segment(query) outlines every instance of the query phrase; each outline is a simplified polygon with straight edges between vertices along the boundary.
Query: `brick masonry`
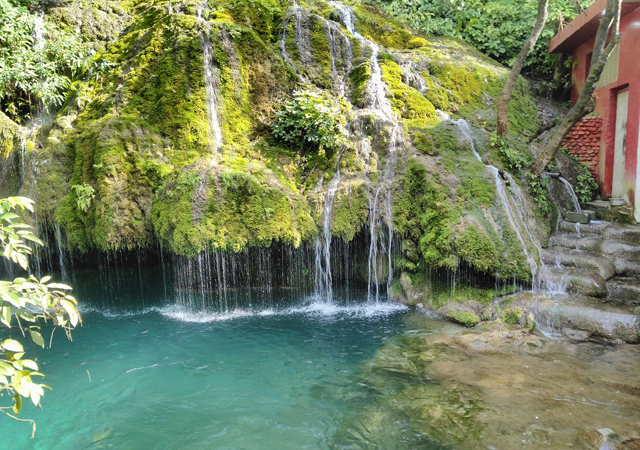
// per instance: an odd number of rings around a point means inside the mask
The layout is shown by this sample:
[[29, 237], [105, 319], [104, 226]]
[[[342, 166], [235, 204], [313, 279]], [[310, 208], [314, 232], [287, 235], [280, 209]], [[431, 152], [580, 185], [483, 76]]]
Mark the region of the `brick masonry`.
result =
[[589, 167], [592, 174], [596, 181], [598, 181], [598, 168], [602, 129], [602, 117], [593, 117], [580, 120], [572, 129], [564, 140], [563, 145], [580, 160], [586, 163]]

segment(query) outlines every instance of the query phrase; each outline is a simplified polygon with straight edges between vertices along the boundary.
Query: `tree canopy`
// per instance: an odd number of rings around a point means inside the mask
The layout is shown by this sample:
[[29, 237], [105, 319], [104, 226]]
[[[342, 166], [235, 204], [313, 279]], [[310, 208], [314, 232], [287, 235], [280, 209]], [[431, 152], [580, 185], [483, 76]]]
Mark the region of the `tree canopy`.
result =
[[85, 70], [90, 59], [90, 52], [85, 49], [77, 35], [61, 29], [46, 19], [41, 1], [33, 0], [0, 0], [0, 108], [12, 119], [19, 122], [23, 118], [32, 116], [40, 106], [58, 106], [65, 100], [65, 93], [72, 79]]
[[[428, 35], [439, 35], [459, 37], [474, 45], [483, 53], [507, 65], [511, 65], [520, 52], [536, 21], [537, 0], [374, 0], [385, 10], [408, 21], [414, 28]], [[592, 4], [594, 0], [551, 0], [549, 6], [549, 20], [524, 67], [526, 73], [539, 78], [551, 78], [554, 73], [558, 55], [551, 55], [547, 53], [548, 44], [557, 31], [560, 21], [566, 22], [571, 20], [584, 8]]]

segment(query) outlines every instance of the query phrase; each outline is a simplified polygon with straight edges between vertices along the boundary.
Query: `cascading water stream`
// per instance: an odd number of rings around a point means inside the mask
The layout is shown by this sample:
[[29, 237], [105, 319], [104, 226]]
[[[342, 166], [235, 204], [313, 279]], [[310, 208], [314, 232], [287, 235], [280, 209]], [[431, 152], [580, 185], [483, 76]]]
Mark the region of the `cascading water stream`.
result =
[[570, 196], [572, 200], [576, 212], [582, 212], [582, 211], [579, 200], [577, 196], [573, 187], [569, 181], [561, 176], [557, 178], [562, 182]]
[[[541, 247], [534, 238], [526, 223], [520, 216], [514, 208], [514, 204], [524, 204], [524, 198], [520, 189], [514, 179], [506, 172], [502, 173], [497, 167], [485, 164], [476, 148], [472, 132], [467, 122], [463, 119], [454, 120], [447, 114], [438, 110], [438, 114], [445, 120], [449, 121], [458, 127], [465, 139], [469, 142], [475, 157], [490, 170], [493, 176], [497, 194], [501, 205], [506, 215], [510, 226], [515, 233], [531, 270], [534, 287], [539, 284], [539, 268], [537, 260], [531, 256], [524, 239], [520, 231], [521, 227], [527, 234], [530, 241], [538, 251], [540, 263], [542, 263], [542, 251]], [[508, 181], [511, 188], [515, 193], [515, 196], [508, 190], [504, 177]]]
[[340, 182], [340, 162], [344, 148], [342, 146], [337, 157], [337, 162], [336, 171], [332, 179], [324, 196], [323, 227], [323, 237], [317, 236], [315, 246], [315, 269], [314, 292], [317, 297], [327, 302], [331, 302], [333, 298], [332, 278], [331, 267], [331, 243], [332, 239], [331, 224], [333, 205], [336, 192]]
[[[213, 71], [213, 52], [210, 34], [210, 25], [205, 23], [205, 30], [200, 36], [201, 46], [203, 54], [203, 60], [205, 84], [207, 101], [206, 104], [211, 136], [211, 140], [212, 164], [214, 164], [218, 156], [219, 150], [223, 143], [222, 136], [222, 132], [218, 115], [218, 111], [216, 102], [217, 94], [215, 86], [215, 79]], [[204, 12], [208, 5], [206, 0], [196, 8], [196, 17], [201, 22], [205, 22], [204, 16]]]

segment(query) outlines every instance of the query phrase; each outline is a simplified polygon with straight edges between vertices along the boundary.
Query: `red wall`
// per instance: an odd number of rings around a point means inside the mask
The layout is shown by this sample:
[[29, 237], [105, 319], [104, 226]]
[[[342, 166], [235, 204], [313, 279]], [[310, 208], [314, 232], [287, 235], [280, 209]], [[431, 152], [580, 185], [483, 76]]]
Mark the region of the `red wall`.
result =
[[[629, 191], [630, 200], [633, 205], [635, 195], [637, 155], [640, 124], [640, 7], [622, 18], [620, 28], [623, 35], [621, 41], [619, 74], [617, 81], [604, 87], [600, 88], [596, 91], [596, 106], [594, 112], [602, 117], [602, 135], [600, 141], [599, 180], [603, 193], [607, 196], [611, 194], [611, 189], [613, 170], [613, 157], [615, 133], [615, 119], [617, 91], [629, 88], [629, 104], [627, 128], [626, 153], [626, 169], [625, 178]], [[576, 62], [572, 74], [572, 104], [576, 100], [585, 83], [587, 74], [587, 55], [593, 51], [593, 39], [574, 49], [573, 57]]]
[[599, 160], [601, 141], [602, 119], [601, 117], [584, 118], [574, 126], [563, 143], [563, 146], [570, 150], [580, 160], [588, 165], [594, 178], [599, 181]]

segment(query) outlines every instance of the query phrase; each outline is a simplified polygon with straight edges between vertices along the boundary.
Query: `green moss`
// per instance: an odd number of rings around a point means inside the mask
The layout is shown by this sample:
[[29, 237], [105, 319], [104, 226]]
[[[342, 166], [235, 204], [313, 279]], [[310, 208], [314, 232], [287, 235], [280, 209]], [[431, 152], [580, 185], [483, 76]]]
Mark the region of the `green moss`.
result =
[[458, 260], [453, 251], [454, 238], [453, 233], [453, 225], [459, 216], [457, 212], [451, 205], [447, 189], [443, 187], [435, 177], [428, 181], [425, 167], [420, 163], [414, 160], [410, 160], [400, 184], [400, 191], [394, 206], [394, 225], [397, 231], [405, 238], [413, 241], [427, 265], [433, 267], [443, 267], [454, 269], [458, 266]]
[[315, 77], [316, 84], [320, 87], [327, 89], [331, 87], [332, 78], [331, 67], [331, 56], [329, 43], [325, 34], [325, 30], [323, 22], [318, 16], [311, 16], [309, 23], [310, 41], [310, 51], [313, 57], [315, 63], [313, 64], [314, 70], [317, 74]]
[[239, 251], [252, 246], [268, 246], [275, 241], [280, 241], [296, 247], [316, 233], [316, 227], [301, 199], [291, 198], [281, 191], [264, 184], [254, 177], [245, 173], [223, 172], [217, 176], [203, 177], [193, 174], [182, 175], [166, 184], [154, 203], [152, 217], [156, 233], [175, 253], [192, 256], [206, 249], [217, 249]]
[[435, 76], [442, 87], [450, 91], [451, 100], [460, 104], [468, 104], [473, 102], [481, 96], [484, 89], [483, 83], [478, 72], [465, 65], [460, 65], [453, 63], [442, 63], [438, 64], [434, 64], [430, 66], [430, 73]]
[[423, 95], [434, 105], [434, 107], [443, 111], [450, 111], [450, 106], [448, 92], [445, 88], [436, 83], [434, 79], [428, 71], [423, 71], [421, 75], [424, 80], [427, 87]]
[[357, 20], [355, 25], [359, 33], [371, 40], [389, 49], [413, 49], [428, 45], [428, 42], [423, 38], [414, 36], [401, 21], [395, 19], [384, 15], [376, 6], [365, 4], [356, 4], [353, 10]]
[[533, 98], [529, 84], [524, 78], [520, 77], [512, 94], [509, 105], [508, 117], [509, 121], [509, 131], [511, 134], [524, 135], [527, 141], [531, 140], [537, 135], [540, 125], [537, 106]]
[[463, 325], [467, 327], [472, 327], [480, 323], [480, 319], [474, 312], [462, 310], [452, 308], [448, 311], [447, 318], [453, 321]]
[[12, 151], [16, 148], [17, 139], [21, 131], [21, 127], [0, 111], [0, 158], [7, 158]]
[[360, 107], [364, 107], [364, 102], [366, 93], [367, 85], [371, 77], [371, 69], [369, 61], [358, 65], [351, 71], [352, 97], [351, 99], [353, 104]]
[[501, 316], [502, 321], [506, 323], [514, 324], [518, 324], [523, 313], [522, 309], [518, 307], [508, 307], [502, 311]]
[[393, 108], [400, 117], [410, 120], [417, 119], [427, 119], [435, 117], [435, 108], [420, 92], [413, 88], [406, 85], [402, 80], [402, 68], [392, 60], [382, 59], [380, 63], [383, 79], [390, 91], [389, 99]]
[[363, 228], [366, 222], [368, 213], [368, 203], [366, 185], [363, 183], [349, 186], [346, 191], [338, 191], [334, 199], [332, 225], [332, 234], [341, 238], [346, 241], [350, 241], [354, 238], [355, 234]]
[[455, 249], [458, 256], [465, 260], [473, 267], [482, 272], [490, 272], [501, 265], [499, 253], [495, 243], [486, 232], [473, 225], [463, 227], [463, 230], [457, 233], [455, 240]]

